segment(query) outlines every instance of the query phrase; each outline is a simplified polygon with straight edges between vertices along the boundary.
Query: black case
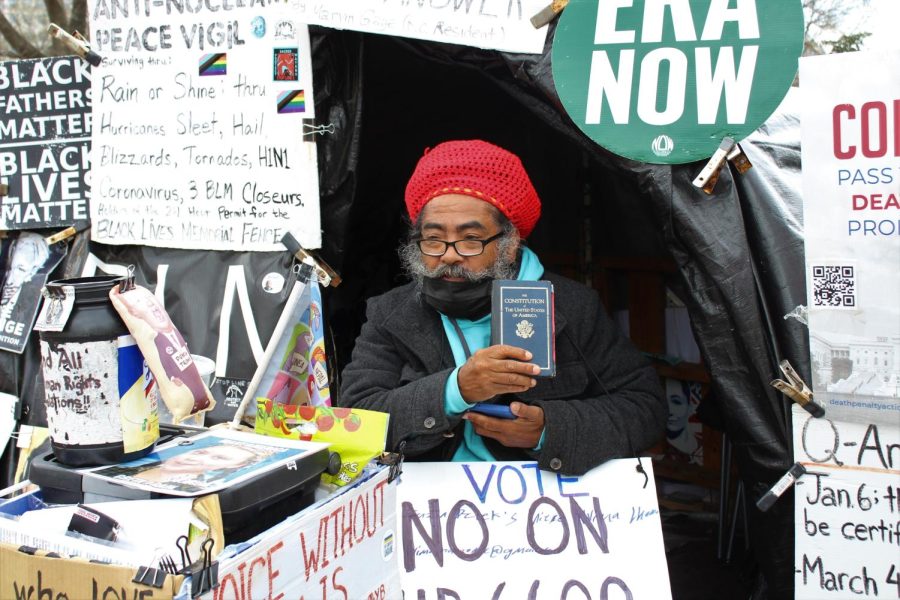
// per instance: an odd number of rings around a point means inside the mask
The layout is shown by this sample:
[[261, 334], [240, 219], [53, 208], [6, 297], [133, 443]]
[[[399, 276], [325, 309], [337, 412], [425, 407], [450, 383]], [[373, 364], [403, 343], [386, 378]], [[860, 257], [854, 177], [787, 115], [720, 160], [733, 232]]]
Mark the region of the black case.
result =
[[[226, 543], [235, 543], [247, 540], [313, 503], [320, 475], [327, 470], [333, 454], [325, 448], [296, 462], [296, 469], [283, 466], [218, 492], [224, 527]], [[76, 470], [63, 465], [56, 460], [49, 445], [45, 443], [34, 452], [30, 461], [28, 478], [40, 487], [44, 502], [56, 504], [75, 504], [122, 500], [168, 498], [175, 497], [143, 490], [137, 490], [94, 478], [85, 478]], [[179, 436], [188, 436], [198, 431], [161, 426], [160, 444]]]

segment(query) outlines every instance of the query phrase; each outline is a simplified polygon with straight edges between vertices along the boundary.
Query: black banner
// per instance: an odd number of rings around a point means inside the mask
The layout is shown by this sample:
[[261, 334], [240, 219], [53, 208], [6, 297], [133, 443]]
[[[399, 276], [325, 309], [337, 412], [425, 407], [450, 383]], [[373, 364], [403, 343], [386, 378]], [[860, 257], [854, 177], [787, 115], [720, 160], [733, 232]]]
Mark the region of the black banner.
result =
[[31, 229], [58, 228], [84, 222], [89, 219], [90, 176], [89, 161], [91, 126], [91, 86], [89, 65], [79, 57], [68, 56], [31, 60], [0, 62], [0, 182], [9, 186], [6, 195], [0, 198], [0, 229]]

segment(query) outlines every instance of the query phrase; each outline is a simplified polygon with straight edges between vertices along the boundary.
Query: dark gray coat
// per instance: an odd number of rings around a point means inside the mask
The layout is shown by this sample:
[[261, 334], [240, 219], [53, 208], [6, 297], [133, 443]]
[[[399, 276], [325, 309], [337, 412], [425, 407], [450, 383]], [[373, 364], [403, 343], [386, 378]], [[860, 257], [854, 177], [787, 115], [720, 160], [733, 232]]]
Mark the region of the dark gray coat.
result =
[[[665, 428], [668, 409], [656, 372], [612, 323], [593, 290], [561, 276], [545, 273], [544, 278], [553, 282], [555, 292], [557, 377], [539, 380], [534, 388], [518, 395], [521, 401], [542, 407], [545, 419], [545, 437], [541, 452], [505, 448], [486, 437], [485, 443], [498, 460], [538, 460], [541, 469], [579, 475], [611, 458], [629, 456], [647, 449], [659, 440]], [[460, 416], [450, 417], [444, 413], [444, 386], [455, 362], [438, 313], [422, 302], [412, 282], [369, 300], [366, 321], [355, 346], [350, 363], [343, 372], [340, 405], [391, 413], [388, 447], [393, 450], [401, 440], [407, 440], [405, 455], [426, 460], [449, 459], [458, 444]]]

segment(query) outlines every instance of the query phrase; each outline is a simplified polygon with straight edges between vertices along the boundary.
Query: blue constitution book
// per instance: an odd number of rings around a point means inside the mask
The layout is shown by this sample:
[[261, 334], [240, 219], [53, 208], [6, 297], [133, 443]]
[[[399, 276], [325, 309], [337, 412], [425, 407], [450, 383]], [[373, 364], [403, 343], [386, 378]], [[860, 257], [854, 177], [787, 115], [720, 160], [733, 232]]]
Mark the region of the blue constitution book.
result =
[[533, 355], [531, 362], [542, 368], [539, 376], [550, 377], [555, 376], [556, 371], [555, 350], [555, 330], [553, 284], [548, 281], [495, 280], [492, 287], [491, 334], [491, 344], [502, 344], [516, 346], [530, 351]]

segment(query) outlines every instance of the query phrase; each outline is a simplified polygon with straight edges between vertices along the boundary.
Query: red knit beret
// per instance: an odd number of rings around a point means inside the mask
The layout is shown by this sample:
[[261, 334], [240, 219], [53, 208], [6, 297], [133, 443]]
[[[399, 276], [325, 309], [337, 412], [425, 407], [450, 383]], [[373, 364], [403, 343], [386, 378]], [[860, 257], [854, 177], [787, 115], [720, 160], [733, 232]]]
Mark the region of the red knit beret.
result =
[[531, 233], [540, 215], [541, 209], [540, 199], [519, 158], [510, 152], [490, 143], [479, 140], [463, 140], [442, 143], [426, 151], [418, 163], [406, 187], [405, 200], [410, 219], [415, 222], [423, 207], [435, 197], [451, 194], [465, 195], [486, 201], [493, 205], [515, 225], [521, 237], [525, 238]]

